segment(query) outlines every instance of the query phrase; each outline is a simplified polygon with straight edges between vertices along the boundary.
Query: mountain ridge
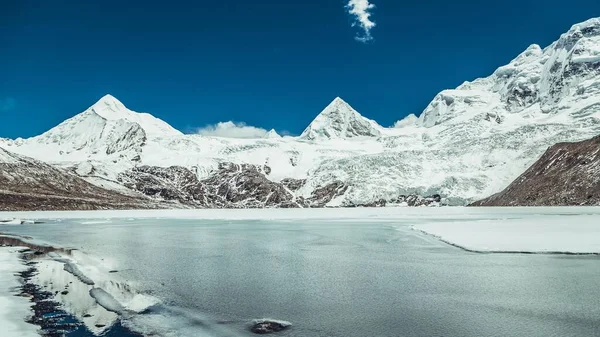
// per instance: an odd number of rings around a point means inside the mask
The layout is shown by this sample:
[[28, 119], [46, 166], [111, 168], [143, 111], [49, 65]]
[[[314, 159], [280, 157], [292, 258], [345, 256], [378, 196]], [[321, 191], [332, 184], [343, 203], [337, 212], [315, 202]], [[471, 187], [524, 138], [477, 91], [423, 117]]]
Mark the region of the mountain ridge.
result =
[[[262, 187], [291, 182], [291, 200], [306, 200], [329, 193], [322, 205], [328, 207], [393, 203], [406, 195], [430, 196], [441, 194], [449, 204], [463, 205], [501, 191], [540, 157], [547, 148], [558, 142], [583, 140], [600, 134], [600, 57], [600, 19], [592, 19], [576, 25], [545, 49], [533, 44], [512, 60], [489, 75], [439, 93], [419, 116], [410, 115], [396, 123], [396, 127], [386, 128], [363, 116], [340, 98], [334, 99], [311, 123], [299, 137], [268, 137], [257, 139], [240, 139], [185, 135], [178, 132], [146, 132], [143, 126], [148, 121], [130, 113], [128, 109], [112, 96], [105, 96], [88, 110], [110, 114], [123, 112], [128, 119], [120, 118], [101, 121], [85, 134], [88, 138], [78, 139], [73, 131], [61, 131], [42, 142], [0, 140], [0, 146], [17, 153], [40, 159], [74, 172], [91, 183], [110, 181], [115, 184], [124, 173], [130, 178], [141, 167], [147, 167], [146, 172], [163, 172], [158, 168], [179, 167], [194, 173], [199, 181], [210, 180], [211, 186], [226, 186], [220, 179], [236, 178], [241, 183], [255, 178], [263, 182], [257, 185], [266, 193], [275, 189]], [[244, 178], [222, 169], [225, 162], [243, 167], [269, 168], [246, 171]], [[74, 137], [74, 141], [60, 144], [61, 137]], [[162, 180], [149, 177], [157, 184]]]

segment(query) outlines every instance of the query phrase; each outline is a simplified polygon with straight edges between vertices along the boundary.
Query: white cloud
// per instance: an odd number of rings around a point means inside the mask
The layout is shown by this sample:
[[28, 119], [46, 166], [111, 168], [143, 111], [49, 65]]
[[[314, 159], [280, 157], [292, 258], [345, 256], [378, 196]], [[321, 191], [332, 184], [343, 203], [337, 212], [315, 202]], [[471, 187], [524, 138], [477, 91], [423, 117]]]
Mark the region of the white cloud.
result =
[[360, 26], [364, 34], [356, 36], [355, 39], [358, 41], [365, 43], [373, 39], [371, 33], [371, 29], [376, 26], [375, 22], [371, 20], [371, 10], [376, 6], [368, 1], [370, 0], [350, 0], [346, 6], [348, 13], [354, 16], [355, 21], [352, 26]]
[[409, 126], [412, 126], [416, 124], [418, 120], [418, 118], [417, 116], [413, 114], [410, 114], [404, 118], [403, 119], [396, 122], [393, 127], [396, 128], [401, 128]]
[[262, 128], [247, 125], [242, 122], [238, 123], [230, 121], [226, 122], [220, 122], [214, 125], [208, 125], [204, 127], [197, 130], [197, 134], [205, 136], [219, 137], [230, 138], [263, 138], [267, 135], [268, 131]]
[[6, 97], [4, 98], [0, 98], [0, 112], [8, 112], [14, 110], [16, 107], [17, 103], [15, 99], [11, 97]]

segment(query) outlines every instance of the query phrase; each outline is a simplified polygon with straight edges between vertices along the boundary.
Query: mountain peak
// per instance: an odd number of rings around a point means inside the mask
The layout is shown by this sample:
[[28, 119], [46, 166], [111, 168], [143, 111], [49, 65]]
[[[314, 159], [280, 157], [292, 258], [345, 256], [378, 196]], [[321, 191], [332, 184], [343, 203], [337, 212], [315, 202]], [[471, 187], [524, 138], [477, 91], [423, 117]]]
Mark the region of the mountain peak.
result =
[[340, 138], [344, 139], [348, 138], [365, 137], [377, 137], [381, 135], [381, 127], [377, 123], [362, 116], [346, 102], [337, 96], [313, 121], [304, 131], [300, 137], [301, 138], [310, 140]]
[[130, 122], [136, 123], [142, 127], [147, 134], [160, 136], [177, 135], [181, 135], [181, 133], [173, 128], [165, 122], [147, 113], [138, 113], [127, 108], [123, 103], [113, 96], [109, 94], [107, 94], [86, 110], [86, 112], [90, 111], [103, 118], [110, 121], [122, 120], [126, 120]]
[[108, 94], [101, 98], [93, 105], [88, 109], [91, 110], [100, 116], [108, 120], [126, 119], [127, 115], [132, 112], [125, 107], [125, 105], [113, 96]]
[[282, 138], [276, 131], [275, 129], [270, 129], [272, 130], [268, 131], [264, 137], [265, 138], [271, 139], [275, 139]]
[[600, 29], [600, 18], [592, 18], [585, 21], [576, 24], [572, 26], [569, 32], [574, 32], [589, 29]]
[[353, 110], [355, 111], [349, 104], [340, 97], [336, 97], [326, 108], [324, 111], [331, 110], [335, 109], [334, 108], [342, 106], [348, 108], [348, 110]]

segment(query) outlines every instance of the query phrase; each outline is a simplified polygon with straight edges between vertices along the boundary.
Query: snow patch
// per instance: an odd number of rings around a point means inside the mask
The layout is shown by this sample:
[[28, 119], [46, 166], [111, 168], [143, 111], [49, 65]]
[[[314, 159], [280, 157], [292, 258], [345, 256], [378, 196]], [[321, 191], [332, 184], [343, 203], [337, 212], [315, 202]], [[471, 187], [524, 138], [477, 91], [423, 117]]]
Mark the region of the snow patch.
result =
[[113, 296], [108, 293], [103, 289], [99, 288], [94, 288], [89, 291], [90, 296], [96, 300], [100, 306], [104, 308], [108, 311], [116, 313], [121, 315], [121, 314], [125, 313], [125, 309]]
[[597, 215], [580, 215], [566, 217], [541, 215], [528, 218], [510, 220], [506, 219], [471, 221], [431, 223], [413, 226], [418, 230], [439, 238], [444, 241], [456, 246], [472, 251], [482, 252], [547, 253], [600, 254], [600, 229]]
[[0, 328], [2, 337], [38, 337], [39, 335], [36, 326], [26, 323], [25, 319], [32, 314], [30, 308], [31, 304], [28, 298], [15, 296], [19, 293], [20, 282], [15, 274], [27, 269], [21, 262], [18, 257], [18, 248], [12, 247], [0, 247]]

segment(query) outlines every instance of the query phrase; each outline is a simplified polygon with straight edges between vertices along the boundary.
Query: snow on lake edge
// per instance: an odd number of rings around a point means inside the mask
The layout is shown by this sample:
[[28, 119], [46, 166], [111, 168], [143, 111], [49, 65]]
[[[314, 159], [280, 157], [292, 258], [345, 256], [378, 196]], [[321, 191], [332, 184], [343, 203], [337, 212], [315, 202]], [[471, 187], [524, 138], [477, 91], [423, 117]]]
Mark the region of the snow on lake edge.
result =
[[600, 207], [575, 207], [570, 207], [438, 207], [394, 207], [372, 208], [320, 208], [286, 209], [277, 208], [269, 209], [202, 209], [144, 210], [112, 210], [90, 211], [36, 211], [0, 212], [0, 219], [23, 219], [34, 220], [57, 219], [85, 219], [87, 225], [92, 220], [101, 220], [107, 222], [111, 219], [195, 219], [218, 220], [306, 220], [310, 219], [325, 220], [349, 220], [353, 221], [378, 220], [400, 220], [410, 218], [446, 219], [451, 218], [504, 218], [511, 215], [518, 215], [529, 216], [533, 214], [587, 214], [600, 215]]
[[600, 254], [600, 217], [596, 215], [538, 215], [527, 218], [505, 219], [429, 223], [412, 226], [414, 229], [435, 237], [445, 242], [467, 250], [478, 252], [532, 253], [583, 254]]
[[18, 278], [15, 274], [26, 269], [26, 268], [21, 262], [18, 257], [18, 249], [13, 247], [0, 247], [0, 323], [3, 337], [39, 337], [38, 331], [38, 327], [25, 322], [26, 318], [32, 315], [29, 299], [25, 297], [21, 297], [15, 296], [20, 285]]

